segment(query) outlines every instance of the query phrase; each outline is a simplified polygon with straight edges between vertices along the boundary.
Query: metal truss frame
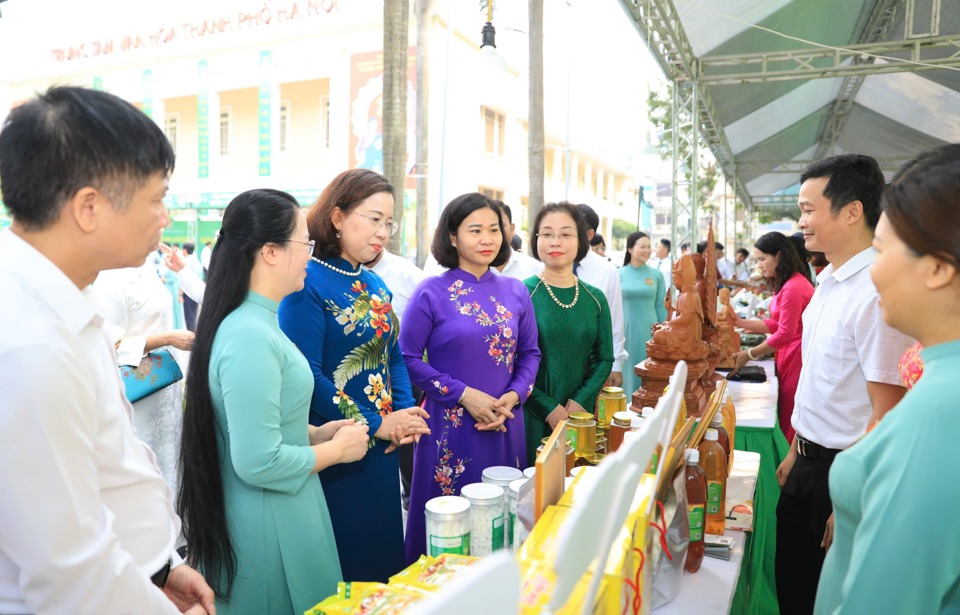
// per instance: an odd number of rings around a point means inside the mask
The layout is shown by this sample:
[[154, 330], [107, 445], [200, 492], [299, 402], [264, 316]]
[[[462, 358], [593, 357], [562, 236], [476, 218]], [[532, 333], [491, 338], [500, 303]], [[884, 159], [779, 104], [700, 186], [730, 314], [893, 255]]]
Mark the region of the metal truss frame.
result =
[[[696, 93], [695, 98], [689, 93], [681, 98], [695, 104], [688, 107], [697, 121], [684, 125], [683, 130], [689, 130], [692, 134], [681, 137], [696, 143], [699, 136], [712, 152], [737, 197], [748, 209], [752, 207], [750, 197], [737, 173], [734, 155], [720, 123], [711, 97], [705, 86], [695, 78], [700, 72], [698, 60], [683, 29], [680, 16], [672, 0], [620, 0], [622, 6], [632, 20], [639, 34], [650, 50], [665, 76], [673, 82], [675, 95], [684, 88]], [[689, 206], [678, 201], [676, 170], [674, 170], [673, 220], [677, 221], [679, 213], [689, 207], [691, 216], [698, 215], [698, 192], [695, 180], [691, 192], [693, 200]], [[679, 124], [674, 126], [675, 145], [678, 137]], [[677, 248], [679, 244], [674, 235], [672, 247]], [[695, 164], [689, 168], [695, 169], [699, 166]]]
[[[699, 203], [699, 191], [698, 187], [699, 163], [697, 120], [698, 116], [698, 89], [688, 82], [677, 82], [673, 84], [671, 105], [673, 121], [672, 142], [674, 155], [672, 161], [672, 206], [671, 243], [672, 249], [677, 250], [683, 242], [689, 242], [693, 246], [697, 240]], [[681, 225], [680, 220], [686, 216], [686, 223]]]
[[[892, 73], [916, 72], [938, 68], [960, 66], [960, 34], [933, 38], [857, 44], [841, 48], [821, 48], [715, 56], [700, 60], [701, 73], [698, 81], [708, 85], [724, 85], [839, 77]], [[885, 61], [881, 64], [865, 62], [873, 56], [881, 56]]]
[[[690, 130], [700, 134], [716, 158], [734, 193], [750, 212], [758, 205], [770, 203], [767, 198], [750, 196], [737, 171], [795, 173], [803, 170], [810, 160], [755, 162], [737, 161], [720, 124], [708, 87], [718, 85], [838, 77], [844, 78], [844, 82], [819, 135], [815, 160], [830, 153], [843, 129], [844, 124], [865, 76], [874, 74], [914, 72], [943, 67], [960, 67], [960, 35], [939, 36], [940, 0], [932, 0], [929, 32], [913, 32], [913, 16], [916, 0], [878, 0], [865, 20], [859, 43], [839, 48], [811, 48], [789, 51], [751, 53], [698, 58], [690, 45], [674, 0], [619, 0], [666, 77], [673, 82], [676, 93], [684, 82], [697, 93], [694, 111], [699, 120]], [[905, 29], [902, 40], [884, 41], [900, 10], [905, 10]], [[674, 221], [681, 210], [696, 213], [697, 203], [677, 202], [676, 170], [674, 176]], [[897, 168], [903, 159], [881, 161], [882, 168]], [[883, 56], [883, 63], [876, 63], [877, 56]]]

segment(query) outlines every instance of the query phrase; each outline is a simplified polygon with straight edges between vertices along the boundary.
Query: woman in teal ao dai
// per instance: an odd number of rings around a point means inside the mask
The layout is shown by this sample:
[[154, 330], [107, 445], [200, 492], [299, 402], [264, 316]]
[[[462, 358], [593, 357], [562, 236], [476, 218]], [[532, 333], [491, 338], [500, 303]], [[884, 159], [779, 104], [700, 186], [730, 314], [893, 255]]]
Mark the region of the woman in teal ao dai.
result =
[[399, 333], [389, 291], [380, 277], [361, 266], [382, 251], [394, 230], [392, 188], [383, 176], [364, 168], [343, 172], [329, 184], [307, 214], [311, 238], [317, 241], [316, 251], [308, 267], [304, 290], [286, 297], [279, 310], [280, 326], [308, 360], [315, 379], [309, 419], [316, 426], [350, 417], [369, 426], [371, 449], [361, 462], [330, 467], [320, 473], [335, 534], [344, 578], [349, 581], [385, 581], [403, 568], [403, 537], [397, 445], [407, 445], [429, 431], [423, 419], [426, 413], [415, 406], [407, 370], [397, 344]]
[[188, 548], [187, 560], [197, 567], [216, 592], [218, 613], [290, 614], [302, 612], [332, 593], [342, 579], [330, 517], [316, 472], [333, 464], [355, 462], [367, 453], [367, 427], [344, 419], [316, 428], [307, 423], [313, 381], [306, 359], [279, 329], [276, 312], [283, 297], [302, 288], [311, 249], [305, 218], [293, 197], [274, 190], [253, 190], [235, 197], [224, 213], [222, 231], [214, 249], [188, 375], [181, 458], [181, 485], [178, 504]]
[[634, 373], [634, 366], [646, 359], [646, 344], [651, 338], [651, 328], [653, 324], [666, 320], [666, 308], [664, 302], [667, 290], [663, 276], [658, 269], [649, 266], [647, 262], [651, 254], [650, 238], [644, 233], [638, 231], [628, 235], [623, 266], [618, 270], [621, 283], [624, 311], [625, 333], [625, 343], [629, 358], [623, 373], [623, 387], [628, 399], [628, 407], [630, 397], [641, 385], [640, 378]]
[[957, 376], [960, 372], [960, 219], [960, 145], [954, 144], [921, 155], [896, 174], [882, 196], [882, 211], [873, 243], [877, 253], [870, 272], [878, 293], [885, 323], [922, 343], [923, 375], [894, 408], [856, 444], [836, 456], [829, 473], [829, 489], [835, 517], [834, 539], [827, 552], [817, 592], [815, 610], [817, 614], [906, 613], [960, 613], [960, 526], [954, 517], [960, 506], [960, 466], [957, 462], [957, 444], [960, 440], [960, 415], [957, 400]]

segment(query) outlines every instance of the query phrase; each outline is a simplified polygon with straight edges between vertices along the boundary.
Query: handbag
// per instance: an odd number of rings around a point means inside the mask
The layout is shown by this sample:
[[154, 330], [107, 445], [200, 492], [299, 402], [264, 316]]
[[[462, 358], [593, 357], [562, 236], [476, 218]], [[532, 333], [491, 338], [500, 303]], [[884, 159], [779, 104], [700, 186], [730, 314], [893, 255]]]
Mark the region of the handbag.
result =
[[765, 370], [762, 366], [755, 365], [751, 366], [746, 366], [741, 368], [737, 374], [728, 374], [726, 378], [729, 381], [738, 381], [754, 383], [761, 383], [766, 382], [767, 379]]
[[181, 369], [169, 350], [164, 349], [150, 352], [143, 357], [138, 366], [119, 366], [119, 372], [124, 384], [127, 399], [132, 403], [136, 402], [181, 380], [183, 376]]

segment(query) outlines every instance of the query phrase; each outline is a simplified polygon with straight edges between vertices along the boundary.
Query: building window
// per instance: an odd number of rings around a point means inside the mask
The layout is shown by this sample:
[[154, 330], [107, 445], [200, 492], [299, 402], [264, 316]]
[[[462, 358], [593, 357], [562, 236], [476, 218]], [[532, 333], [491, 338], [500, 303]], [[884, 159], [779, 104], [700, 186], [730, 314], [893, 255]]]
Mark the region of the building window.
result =
[[290, 100], [283, 100], [280, 105], [279, 128], [279, 142], [278, 147], [281, 152], [286, 151], [289, 133], [290, 115]]
[[179, 113], [166, 113], [164, 121], [164, 132], [175, 154], [178, 148], [179, 118]]
[[323, 149], [328, 149], [330, 146], [330, 103], [329, 96], [320, 96], [320, 144]]
[[504, 115], [486, 107], [481, 107], [484, 123], [485, 147], [486, 152], [495, 156], [502, 157], [504, 154], [504, 145], [505, 119]]
[[231, 109], [228, 107], [220, 109], [220, 120], [219, 124], [220, 130], [220, 155], [224, 156], [229, 153], [229, 148], [231, 121]]
[[478, 188], [478, 192], [489, 198], [494, 200], [498, 200], [502, 201], [504, 196], [504, 190], [486, 187], [482, 186]]
[[670, 226], [672, 222], [672, 213], [668, 211], [656, 211], [655, 215], [656, 225], [659, 226]]

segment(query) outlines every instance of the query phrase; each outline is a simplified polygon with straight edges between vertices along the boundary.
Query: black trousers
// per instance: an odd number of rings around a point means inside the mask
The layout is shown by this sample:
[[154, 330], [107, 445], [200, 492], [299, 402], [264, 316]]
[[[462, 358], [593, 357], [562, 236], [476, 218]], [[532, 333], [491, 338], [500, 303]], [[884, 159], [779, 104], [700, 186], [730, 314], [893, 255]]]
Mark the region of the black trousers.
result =
[[816, 459], [799, 455], [782, 489], [777, 508], [777, 547], [775, 565], [778, 602], [781, 615], [812, 614], [821, 570], [825, 557], [825, 552], [821, 545], [827, 521], [833, 511], [828, 486], [828, 473], [834, 457]]
[[192, 332], [196, 332], [196, 325], [198, 310], [198, 304], [192, 299], [184, 294], [183, 297], [183, 306], [185, 325], [188, 330]]

